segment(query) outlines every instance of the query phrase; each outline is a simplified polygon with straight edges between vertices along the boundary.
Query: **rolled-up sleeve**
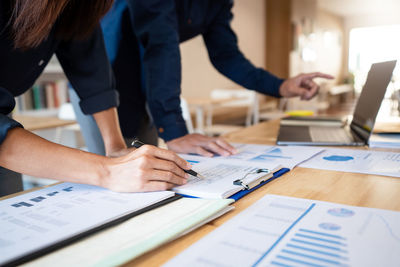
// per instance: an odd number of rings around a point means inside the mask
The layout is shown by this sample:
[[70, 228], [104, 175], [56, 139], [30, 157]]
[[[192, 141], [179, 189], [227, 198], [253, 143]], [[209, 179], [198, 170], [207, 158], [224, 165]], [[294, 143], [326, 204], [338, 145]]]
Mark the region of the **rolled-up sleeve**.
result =
[[10, 130], [17, 127], [22, 127], [22, 125], [14, 120], [8, 117], [8, 113], [9, 115], [15, 107], [15, 101], [13, 95], [5, 89], [1, 87], [0, 88], [0, 145], [2, 144], [6, 137], [9, 130]]
[[105, 51], [103, 36], [99, 26], [89, 38], [81, 41], [67, 41], [61, 42], [56, 51], [56, 55], [60, 62], [67, 77], [81, 99], [80, 104], [83, 113], [87, 114], [91, 114], [105, 110], [113, 107], [117, 107], [119, 103], [118, 93], [115, 88], [115, 82], [111, 67]]
[[264, 94], [279, 97], [279, 88], [284, 80], [279, 78], [268, 72], [260, 68], [255, 67], [250, 61], [246, 59], [239, 49], [237, 42], [237, 38], [230, 25], [233, 15], [231, 11], [233, 4], [233, 0], [226, 0], [219, 13], [203, 36], [208, 52], [210, 60], [216, 69], [224, 75], [240, 85], [246, 88], [254, 90]]
[[131, 14], [133, 14], [133, 25], [135, 32], [144, 48], [143, 65], [145, 71], [146, 97], [148, 104], [160, 137], [167, 141], [186, 135], [188, 133], [185, 122], [183, 118], [180, 104], [181, 82], [181, 67], [179, 45], [178, 23], [176, 14], [175, 1], [171, 0], [132, 0], [127, 1]]

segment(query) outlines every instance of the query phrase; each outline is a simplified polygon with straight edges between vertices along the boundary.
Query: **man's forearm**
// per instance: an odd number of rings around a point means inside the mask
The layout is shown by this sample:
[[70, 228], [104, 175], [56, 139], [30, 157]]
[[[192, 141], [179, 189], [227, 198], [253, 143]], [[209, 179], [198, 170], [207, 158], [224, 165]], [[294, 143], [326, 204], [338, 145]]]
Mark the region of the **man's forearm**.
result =
[[[106, 110], [93, 114], [94, 119], [95, 119], [101, 133], [104, 143], [107, 156], [108, 155], [113, 154], [111, 153], [127, 148], [123, 138], [121, 131], [116, 108], [111, 108]], [[131, 122], [134, 123], [139, 123], [137, 122]]]

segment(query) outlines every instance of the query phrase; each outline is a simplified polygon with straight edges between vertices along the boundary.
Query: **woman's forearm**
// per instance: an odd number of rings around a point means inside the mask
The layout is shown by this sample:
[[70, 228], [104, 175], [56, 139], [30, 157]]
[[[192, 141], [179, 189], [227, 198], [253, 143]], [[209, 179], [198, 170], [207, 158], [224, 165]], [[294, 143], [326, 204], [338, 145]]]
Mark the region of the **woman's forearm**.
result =
[[0, 166], [22, 173], [38, 177], [48, 178], [71, 182], [84, 183], [94, 185], [101, 185], [108, 174], [105, 166], [108, 159], [105, 157], [70, 148], [50, 142], [27, 131], [21, 128], [14, 128], [8, 132], [6, 139], [0, 146]]
[[125, 155], [113, 158], [101, 156], [56, 144], [35, 135], [21, 128], [14, 128], [8, 132], [7, 136], [0, 146], [0, 166], [22, 173], [34, 176], [71, 182], [82, 183], [101, 186], [115, 191], [124, 192], [155, 191], [169, 189], [176, 185], [185, 184], [188, 176], [182, 169], [189, 170], [191, 165], [170, 151], [147, 145], [135, 150], [128, 151]]

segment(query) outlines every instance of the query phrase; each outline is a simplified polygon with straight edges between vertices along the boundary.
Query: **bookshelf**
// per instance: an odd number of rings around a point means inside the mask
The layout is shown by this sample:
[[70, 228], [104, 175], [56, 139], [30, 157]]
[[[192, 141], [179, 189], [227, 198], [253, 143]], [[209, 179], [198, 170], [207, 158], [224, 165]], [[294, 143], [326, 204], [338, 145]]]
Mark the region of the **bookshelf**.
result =
[[58, 113], [58, 108], [63, 104], [69, 102], [68, 91], [68, 81], [60, 65], [55, 57], [53, 57], [31, 89], [16, 98], [16, 107], [14, 111], [14, 115], [21, 115], [45, 117], [56, 117]]
[[58, 62], [52, 62], [46, 66], [41, 76], [38, 78], [37, 83], [44, 82], [50, 82], [60, 80], [67, 80], [62, 68], [59, 64]]
[[57, 112], [59, 107], [63, 104], [69, 102], [68, 91], [68, 82], [65, 80], [45, 81], [41, 80], [36, 82], [28, 91], [21, 95], [16, 98], [16, 103], [15, 114], [20, 114], [35, 115], [36, 113], [40, 116], [57, 116]]

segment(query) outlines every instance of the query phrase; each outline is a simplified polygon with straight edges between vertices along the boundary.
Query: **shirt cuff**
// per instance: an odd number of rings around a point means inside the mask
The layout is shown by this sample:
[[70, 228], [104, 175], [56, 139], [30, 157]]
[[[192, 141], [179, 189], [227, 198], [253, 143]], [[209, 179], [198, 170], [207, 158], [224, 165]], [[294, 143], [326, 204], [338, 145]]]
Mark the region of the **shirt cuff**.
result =
[[21, 124], [14, 120], [3, 114], [0, 114], [0, 145], [4, 141], [7, 135], [8, 131], [14, 128], [18, 127], [23, 128], [23, 127]]
[[286, 79], [276, 78], [271, 82], [271, 84], [267, 87], [272, 89], [264, 89], [263, 92], [265, 94], [267, 94], [274, 97], [280, 98], [282, 97], [279, 92], [279, 89], [282, 84], [285, 80]]
[[188, 132], [185, 121], [184, 120], [181, 115], [175, 114], [171, 114], [162, 117], [162, 122], [160, 123], [156, 123], [158, 135], [166, 142], [170, 141], [177, 138], [184, 136], [188, 134]]
[[277, 83], [276, 87], [277, 85], [276, 93], [276, 97], [277, 97], [281, 98], [282, 96], [279, 91], [280, 87], [285, 80], [286, 79], [280, 79], [279, 77], [277, 82], [275, 83]]
[[115, 90], [109, 90], [93, 96], [83, 99], [80, 101], [80, 105], [81, 109], [84, 114], [91, 114], [99, 112], [114, 107], [118, 107], [119, 103], [119, 95], [117, 91]]

